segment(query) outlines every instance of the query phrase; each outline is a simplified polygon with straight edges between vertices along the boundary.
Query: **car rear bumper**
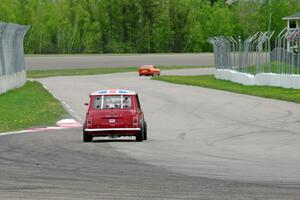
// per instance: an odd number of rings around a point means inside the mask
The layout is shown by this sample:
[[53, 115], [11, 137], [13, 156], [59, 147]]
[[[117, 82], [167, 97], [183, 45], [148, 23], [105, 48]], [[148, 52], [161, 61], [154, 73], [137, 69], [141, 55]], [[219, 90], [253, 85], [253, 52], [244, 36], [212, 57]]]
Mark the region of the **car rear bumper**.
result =
[[134, 136], [142, 129], [138, 128], [98, 128], [96, 129], [84, 129], [85, 134], [91, 135], [94, 136], [109, 136], [113, 135], [118, 136]]
[[154, 73], [150, 72], [141, 72], [138, 74], [143, 75], [152, 75]]
[[139, 131], [142, 129], [138, 128], [101, 128], [103, 129], [99, 128], [97, 129], [85, 129], [86, 132], [94, 132], [109, 131]]

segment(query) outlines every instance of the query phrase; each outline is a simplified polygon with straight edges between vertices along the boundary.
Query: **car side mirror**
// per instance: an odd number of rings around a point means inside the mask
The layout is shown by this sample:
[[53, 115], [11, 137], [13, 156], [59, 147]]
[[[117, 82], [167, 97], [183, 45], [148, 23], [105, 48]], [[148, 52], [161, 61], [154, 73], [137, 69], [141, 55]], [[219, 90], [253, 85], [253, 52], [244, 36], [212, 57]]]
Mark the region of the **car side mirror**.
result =
[[88, 103], [84, 103], [85, 107], [86, 106], [90, 105]]

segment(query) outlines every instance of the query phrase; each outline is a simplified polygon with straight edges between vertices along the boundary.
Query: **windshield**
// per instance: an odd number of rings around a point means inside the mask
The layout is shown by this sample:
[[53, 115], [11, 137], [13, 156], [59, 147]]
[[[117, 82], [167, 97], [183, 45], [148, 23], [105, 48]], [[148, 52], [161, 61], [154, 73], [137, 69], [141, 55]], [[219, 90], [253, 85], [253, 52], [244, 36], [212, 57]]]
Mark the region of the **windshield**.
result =
[[155, 68], [154, 66], [148, 65], [144, 65], [140, 68], [144, 69]]
[[131, 108], [132, 105], [130, 96], [122, 95], [115, 95], [111, 96], [107, 95], [102, 95], [104, 96], [96, 96], [94, 100], [94, 108], [97, 109], [107, 109], [122, 108]]

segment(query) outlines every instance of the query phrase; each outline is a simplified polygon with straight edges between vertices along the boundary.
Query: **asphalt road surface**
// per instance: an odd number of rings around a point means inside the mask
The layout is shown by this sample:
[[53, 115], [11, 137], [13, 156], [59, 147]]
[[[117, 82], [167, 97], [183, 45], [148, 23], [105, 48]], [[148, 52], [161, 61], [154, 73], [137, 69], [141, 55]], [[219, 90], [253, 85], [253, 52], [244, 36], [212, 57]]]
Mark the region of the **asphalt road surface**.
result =
[[61, 55], [63, 56], [55, 55], [27, 56], [25, 57], [26, 65], [28, 70], [55, 69], [87, 68], [104, 67], [122, 67], [139, 66], [145, 64], [151, 64], [167, 66], [214, 66], [213, 53], [185, 54], [181, 53], [179, 54], [138, 54], [118, 55], [110, 54], [88, 55]]
[[[87, 102], [89, 93], [98, 89], [113, 88], [133, 89], [138, 92], [148, 125], [148, 140], [141, 143], [134, 142], [134, 138], [112, 139], [95, 138], [93, 143], [83, 143], [81, 129], [54, 131], [0, 136], [0, 199], [223, 199], [300, 199], [300, 157], [299, 153], [300, 143], [300, 106], [297, 104], [189, 86], [171, 84], [152, 80], [148, 77], [138, 77], [136, 73], [124, 73], [122, 74], [70, 77], [53, 77], [40, 80], [51, 92], [70, 107], [74, 116], [80, 120], [84, 118], [86, 108], [82, 103]], [[191, 71], [191, 74], [212, 73], [199, 69]], [[182, 70], [174, 70], [167, 73], [180, 74]]]

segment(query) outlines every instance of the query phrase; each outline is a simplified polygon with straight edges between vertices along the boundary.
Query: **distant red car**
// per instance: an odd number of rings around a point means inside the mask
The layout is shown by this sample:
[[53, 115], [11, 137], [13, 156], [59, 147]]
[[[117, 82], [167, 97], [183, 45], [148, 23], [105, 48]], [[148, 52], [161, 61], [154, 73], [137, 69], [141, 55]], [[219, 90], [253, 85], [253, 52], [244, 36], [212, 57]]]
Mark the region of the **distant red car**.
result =
[[137, 93], [133, 91], [123, 90], [102, 90], [94, 92], [90, 96], [90, 100], [89, 105], [84, 124], [83, 129], [83, 142], [91, 142], [94, 137], [102, 137], [109, 136], [113, 137], [130, 136], [135, 136], [137, 141], [142, 141], [147, 139], [147, 125], [142, 111]]
[[154, 65], [143, 65], [139, 68], [138, 72], [140, 77], [141, 76], [144, 75], [148, 76], [149, 75], [153, 76], [155, 75], [160, 76], [160, 69], [156, 68], [156, 66]]

